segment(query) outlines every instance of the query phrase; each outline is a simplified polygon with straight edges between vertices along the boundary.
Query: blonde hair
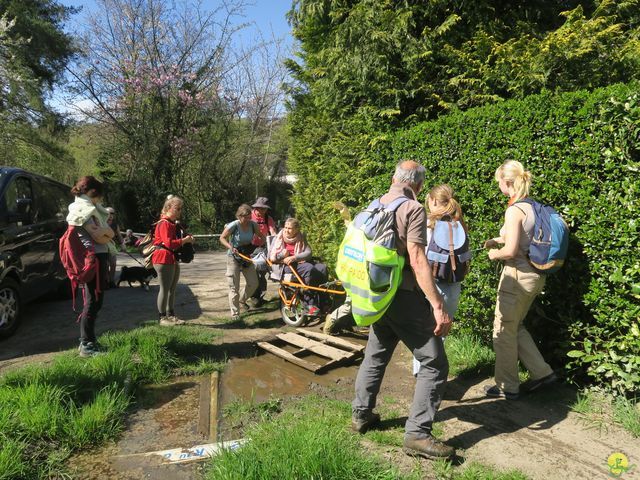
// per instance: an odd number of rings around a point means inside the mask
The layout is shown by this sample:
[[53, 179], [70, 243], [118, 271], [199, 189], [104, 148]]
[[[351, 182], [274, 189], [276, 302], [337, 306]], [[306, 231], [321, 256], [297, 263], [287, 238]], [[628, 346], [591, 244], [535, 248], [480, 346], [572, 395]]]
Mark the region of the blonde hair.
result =
[[300, 224], [299, 220], [293, 217], [290, 217], [286, 219], [285, 224], [289, 224], [298, 231], [300, 231]]
[[238, 208], [236, 212], [236, 218], [238, 218], [241, 216], [250, 216], [252, 212], [252, 208], [247, 204], [241, 204]]
[[165, 215], [169, 210], [171, 208], [175, 205], [183, 205], [183, 201], [180, 197], [173, 195], [166, 199], [162, 208], [161, 213], [163, 215]]
[[513, 193], [512, 198], [516, 201], [528, 196], [532, 180], [532, 176], [530, 172], [525, 170], [522, 164], [518, 161], [512, 160], [507, 160], [495, 171], [495, 180], [499, 182], [502, 178], [507, 184], [507, 185], [513, 188]]
[[428, 197], [437, 202], [438, 206], [436, 210], [428, 213], [429, 225], [430, 229], [435, 225], [435, 221], [439, 220], [448, 215], [453, 220], [461, 222], [464, 227], [463, 215], [461, 207], [455, 198], [453, 189], [447, 184], [441, 184], [432, 188], [428, 193]]

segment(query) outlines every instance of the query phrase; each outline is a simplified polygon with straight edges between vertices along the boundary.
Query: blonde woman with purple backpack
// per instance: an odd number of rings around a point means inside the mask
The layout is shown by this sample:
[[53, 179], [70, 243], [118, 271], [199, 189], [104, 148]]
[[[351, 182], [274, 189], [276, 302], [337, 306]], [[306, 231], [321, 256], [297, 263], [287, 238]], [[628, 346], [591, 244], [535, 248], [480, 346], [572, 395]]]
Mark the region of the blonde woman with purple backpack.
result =
[[[453, 320], [457, 311], [461, 292], [461, 279], [467, 273], [470, 257], [466, 224], [464, 223], [462, 210], [454, 195], [453, 189], [448, 184], [442, 184], [432, 188], [428, 193], [425, 203], [428, 213], [427, 240], [427, 258], [434, 274], [436, 288], [443, 298], [445, 311]], [[434, 255], [430, 255], [430, 248], [433, 248], [434, 232], [438, 222], [452, 223], [452, 239], [455, 231], [456, 242], [462, 245], [456, 252], [461, 252], [462, 261], [456, 265], [457, 274], [442, 275], [443, 266], [435, 265]], [[417, 375], [421, 365], [414, 357], [413, 362], [413, 375]], [[445, 229], [446, 241], [450, 241]], [[446, 227], [442, 225], [437, 228]], [[440, 278], [444, 276], [449, 278]]]

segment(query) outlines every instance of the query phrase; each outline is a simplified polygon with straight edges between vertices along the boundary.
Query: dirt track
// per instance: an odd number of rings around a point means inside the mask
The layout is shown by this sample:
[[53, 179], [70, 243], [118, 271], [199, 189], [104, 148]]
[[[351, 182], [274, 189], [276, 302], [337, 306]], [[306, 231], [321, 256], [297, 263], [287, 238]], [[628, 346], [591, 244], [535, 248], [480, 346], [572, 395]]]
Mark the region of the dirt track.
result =
[[[533, 479], [603, 479], [609, 477], [606, 458], [614, 452], [624, 452], [636, 470], [622, 474], [621, 479], [640, 479], [640, 441], [616, 428], [603, 431], [588, 428], [567, 408], [575, 398], [575, 392], [567, 386], [558, 386], [556, 392], [533, 395], [516, 402], [485, 399], [481, 393], [481, 386], [489, 380], [452, 379], [437, 419], [443, 423], [445, 439], [458, 448], [461, 458], [504, 469], [517, 468]], [[276, 311], [268, 315], [267, 328], [229, 328], [219, 319], [228, 315], [223, 253], [198, 254], [195, 263], [183, 267], [178, 297], [180, 315], [191, 322], [222, 328], [221, 346], [244, 345], [247, 351], [229, 350], [231, 362], [227, 387], [237, 397], [248, 394], [260, 396], [260, 392], [273, 392], [282, 396], [317, 390], [319, 384], [331, 384], [335, 396], [350, 399], [357, 366], [343, 369], [321, 377], [267, 356], [250, 358], [254, 353], [252, 342], [274, 335], [281, 327]], [[197, 466], [148, 467], [122, 460], [118, 455], [203, 443], [196, 435], [194, 417], [197, 406], [198, 380], [182, 378], [173, 385], [159, 388], [147, 401], [142, 401], [129, 420], [128, 428], [119, 441], [96, 452], [89, 452], [73, 460], [79, 478], [198, 478]], [[76, 346], [78, 331], [69, 301], [38, 302], [26, 308], [23, 323], [16, 335], [0, 344], [0, 373], [27, 362], [45, 361], [58, 351]], [[155, 317], [156, 284], [149, 292], [123, 285], [120, 289], [108, 291], [98, 324], [98, 333], [111, 329], [130, 329]], [[379, 399], [384, 412], [384, 402], [400, 404], [406, 412], [413, 394], [413, 379], [410, 373], [410, 354], [403, 348], [398, 348], [385, 377]], [[410, 465], [412, 461], [397, 449], [391, 449], [384, 455], [399, 465]], [[404, 418], [387, 418], [383, 418], [383, 427], [404, 422]], [[121, 264], [133, 265], [134, 261], [122, 255]], [[236, 372], [247, 370], [254, 373], [242, 376]]]

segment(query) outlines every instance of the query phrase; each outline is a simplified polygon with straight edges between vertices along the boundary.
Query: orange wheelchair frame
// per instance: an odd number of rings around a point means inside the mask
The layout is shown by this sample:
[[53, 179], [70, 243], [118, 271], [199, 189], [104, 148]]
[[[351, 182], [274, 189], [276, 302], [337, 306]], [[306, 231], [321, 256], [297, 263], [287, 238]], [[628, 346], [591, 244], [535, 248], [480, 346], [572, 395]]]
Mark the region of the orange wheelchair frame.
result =
[[[322, 306], [330, 305], [331, 311], [337, 306], [335, 296], [341, 296], [346, 297], [346, 292], [342, 287], [342, 283], [338, 280], [327, 282], [319, 286], [312, 286], [305, 283], [293, 266], [288, 265], [296, 281], [283, 279], [277, 280], [279, 284], [278, 291], [281, 303], [280, 306], [281, 316], [285, 324], [296, 327], [302, 326], [308, 320], [312, 317], [308, 314], [301, 298], [304, 291], [311, 291], [326, 294], [331, 301], [329, 302], [321, 302]], [[254, 263], [253, 259], [242, 254], [238, 253], [239, 256], [245, 260]], [[320, 316], [324, 315], [329, 312], [320, 307]], [[271, 268], [273, 263], [267, 259], [267, 263]]]

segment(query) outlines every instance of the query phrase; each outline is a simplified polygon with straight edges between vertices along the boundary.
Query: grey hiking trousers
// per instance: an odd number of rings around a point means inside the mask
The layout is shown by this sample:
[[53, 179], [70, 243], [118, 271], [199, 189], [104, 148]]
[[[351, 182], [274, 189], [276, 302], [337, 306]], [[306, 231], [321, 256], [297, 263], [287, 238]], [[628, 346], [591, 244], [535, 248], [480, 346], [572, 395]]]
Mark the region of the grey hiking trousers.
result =
[[435, 323], [430, 305], [422, 293], [399, 289], [393, 301], [383, 318], [371, 326], [363, 361], [358, 372], [355, 385], [355, 398], [352, 403], [353, 412], [369, 410], [374, 408], [386, 368], [399, 341], [405, 344], [420, 363], [420, 368], [417, 374], [413, 402], [405, 427], [405, 434], [417, 438], [425, 438], [431, 435], [433, 421], [442, 399], [446, 383], [449, 366], [442, 339], [433, 334]]

